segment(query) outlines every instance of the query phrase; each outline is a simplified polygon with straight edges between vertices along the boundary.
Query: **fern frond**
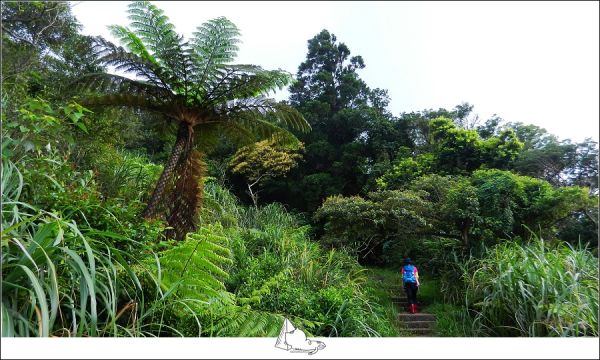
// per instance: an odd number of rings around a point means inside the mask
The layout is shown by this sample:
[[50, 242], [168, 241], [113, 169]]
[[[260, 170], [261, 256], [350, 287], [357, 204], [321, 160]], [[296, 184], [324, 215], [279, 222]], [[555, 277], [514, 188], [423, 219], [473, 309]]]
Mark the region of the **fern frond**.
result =
[[171, 107], [167, 104], [157, 103], [157, 102], [145, 95], [140, 95], [124, 94], [118, 93], [120, 94], [114, 94], [98, 96], [89, 96], [79, 101], [80, 104], [91, 107], [96, 106], [109, 106], [116, 107], [121, 106], [141, 109], [161, 113], [170, 117]]
[[186, 91], [188, 77], [192, 72], [192, 61], [181, 36], [176, 33], [174, 25], [170, 22], [164, 11], [147, 1], [134, 1], [128, 7], [130, 26], [134, 34], [143, 42], [163, 69], [170, 76], [165, 81], [171, 85], [176, 92], [181, 93]]
[[90, 73], [82, 76], [73, 83], [85, 89], [93, 89], [105, 94], [113, 94], [124, 93], [138, 95], [145, 95], [152, 96], [156, 101], [161, 102], [166, 98], [172, 97], [174, 95], [169, 91], [161, 87], [154, 86], [154, 85], [144, 81], [130, 79], [123, 76], [105, 73]]
[[244, 120], [256, 119], [256, 122], [264, 124], [266, 120], [274, 125], [290, 127], [303, 132], [310, 131], [310, 125], [298, 111], [291, 107], [285, 104], [279, 103], [272, 99], [261, 97], [246, 99], [240, 99], [228, 101], [217, 107], [216, 112], [225, 116], [232, 118], [238, 118]]
[[134, 74], [138, 77], [149, 82], [156, 86], [171, 89], [167, 83], [168, 77], [160, 68], [152, 62], [145, 59], [135, 54], [100, 37], [94, 37], [92, 49], [94, 55], [103, 65], [114, 66], [116, 70]]
[[[193, 78], [196, 83], [201, 84], [210, 83], [223, 74], [220, 72], [224, 65], [233, 61], [237, 55], [240, 32], [234, 24], [225, 17], [220, 17], [208, 21], [198, 27], [191, 40], [191, 45], [193, 52], [191, 55], [196, 70]], [[205, 89], [207, 93], [209, 89]]]
[[117, 25], [110, 25], [109, 29], [112, 35], [131, 52], [145, 60], [155, 65], [159, 65], [157, 61], [148, 51], [146, 47], [140, 38], [133, 32], [129, 29], [123, 26]]
[[218, 103], [231, 100], [243, 98], [251, 98], [259, 96], [265, 96], [274, 91], [282, 89], [291, 83], [292, 79], [292, 75], [284, 71], [278, 70], [269, 71], [256, 67], [252, 69], [245, 69], [238, 67], [231, 67], [225, 77], [221, 79], [211, 87], [210, 91], [205, 98], [208, 103]]
[[177, 246], [162, 253], [160, 260], [165, 285], [169, 286], [180, 281], [179, 293], [184, 296], [208, 301], [212, 298], [219, 297], [221, 293], [226, 291], [223, 281], [229, 276], [224, 268], [232, 263], [229, 247], [229, 241], [220, 225], [208, 225], [197, 232], [188, 234], [185, 240], [180, 242]]
[[229, 307], [224, 315], [213, 324], [212, 331], [218, 336], [253, 337], [272, 337], [278, 335], [284, 320], [284, 316], [282, 315], [269, 312], [253, 310], [243, 307]]

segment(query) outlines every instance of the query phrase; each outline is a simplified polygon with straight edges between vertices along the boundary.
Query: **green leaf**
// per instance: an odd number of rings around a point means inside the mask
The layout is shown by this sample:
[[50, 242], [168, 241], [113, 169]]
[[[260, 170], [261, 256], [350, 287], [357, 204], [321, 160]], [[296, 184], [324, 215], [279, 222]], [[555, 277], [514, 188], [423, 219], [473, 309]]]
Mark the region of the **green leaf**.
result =
[[38, 336], [43, 337], [49, 337], [49, 312], [45, 293], [38, 279], [28, 267], [22, 265], [18, 265], [25, 273], [31, 282], [34, 289], [35, 297], [33, 300], [35, 304], [33, 305], [39, 305], [39, 309], [41, 314], [41, 318], [37, 321], [41, 321], [41, 334], [38, 334]]

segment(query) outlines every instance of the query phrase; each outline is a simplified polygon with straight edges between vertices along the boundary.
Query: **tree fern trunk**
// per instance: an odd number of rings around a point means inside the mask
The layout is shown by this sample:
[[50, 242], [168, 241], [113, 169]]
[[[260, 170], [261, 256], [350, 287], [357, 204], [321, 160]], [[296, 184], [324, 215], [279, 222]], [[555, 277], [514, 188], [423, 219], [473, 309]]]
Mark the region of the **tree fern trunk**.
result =
[[162, 196], [168, 182], [168, 181], [177, 165], [188, 141], [188, 125], [182, 122], [179, 126], [176, 141], [174, 145], [169, 159], [160, 177], [149, 202], [146, 208], [142, 214], [144, 218], [149, 218], [154, 215], [162, 199]]
[[179, 240], [183, 240], [188, 232], [192, 232], [196, 230], [198, 218], [198, 212], [202, 205], [204, 188], [202, 179], [206, 171], [206, 167], [202, 159], [202, 154], [198, 151], [192, 150], [185, 154], [177, 170], [178, 178], [174, 189], [169, 198], [169, 204], [170, 212], [167, 219], [169, 225], [172, 229], [167, 232], [167, 237]]

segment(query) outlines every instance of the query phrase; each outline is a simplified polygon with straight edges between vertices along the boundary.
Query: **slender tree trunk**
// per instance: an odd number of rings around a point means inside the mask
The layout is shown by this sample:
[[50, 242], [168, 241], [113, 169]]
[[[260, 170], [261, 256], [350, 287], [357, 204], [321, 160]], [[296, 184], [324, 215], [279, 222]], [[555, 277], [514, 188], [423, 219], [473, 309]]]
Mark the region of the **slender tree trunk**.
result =
[[257, 204], [258, 198], [258, 194], [252, 191], [252, 186], [251, 184], [247, 184], [248, 188], [248, 194], [250, 195], [251, 199], [253, 202], [254, 206], [257, 210], [258, 207]]
[[463, 243], [466, 249], [467, 248], [468, 248], [470, 244], [469, 243], [469, 231], [471, 226], [470, 221], [467, 221], [463, 226], [461, 230]]
[[160, 203], [164, 191], [166, 187], [167, 183], [179, 161], [188, 140], [188, 128], [186, 123], [182, 122], [179, 126], [176, 141], [174, 145], [169, 159], [160, 177], [147, 206], [142, 215], [145, 218], [151, 218], [155, 213]]

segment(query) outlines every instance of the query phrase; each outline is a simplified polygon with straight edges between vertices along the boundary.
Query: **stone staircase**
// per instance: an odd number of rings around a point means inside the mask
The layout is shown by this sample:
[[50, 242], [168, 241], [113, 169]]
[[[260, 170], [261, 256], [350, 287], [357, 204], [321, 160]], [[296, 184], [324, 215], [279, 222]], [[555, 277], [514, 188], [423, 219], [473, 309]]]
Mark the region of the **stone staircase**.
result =
[[433, 336], [434, 329], [436, 320], [435, 315], [426, 313], [419, 312], [412, 314], [408, 312], [408, 300], [402, 288], [389, 288], [390, 294], [393, 303], [400, 307], [401, 311], [398, 316], [399, 324], [415, 336]]

